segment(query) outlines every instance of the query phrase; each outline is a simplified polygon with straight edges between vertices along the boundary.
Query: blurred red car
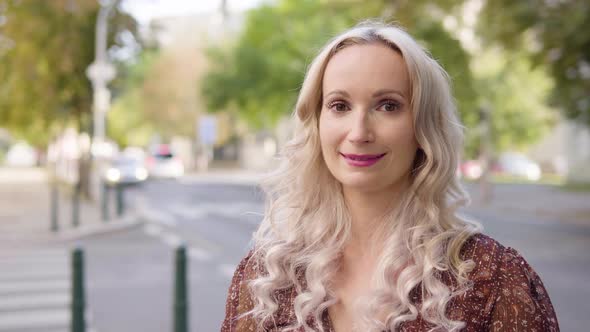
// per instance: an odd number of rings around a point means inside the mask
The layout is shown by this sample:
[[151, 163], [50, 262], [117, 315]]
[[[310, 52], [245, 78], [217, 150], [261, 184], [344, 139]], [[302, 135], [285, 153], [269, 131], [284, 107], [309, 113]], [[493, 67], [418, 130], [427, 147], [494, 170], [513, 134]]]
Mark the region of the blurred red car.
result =
[[460, 164], [460, 173], [466, 178], [470, 180], [474, 180], [478, 179], [482, 176], [483, 172], [483, 166], [481, 162], [477, 160], [469, 160]]

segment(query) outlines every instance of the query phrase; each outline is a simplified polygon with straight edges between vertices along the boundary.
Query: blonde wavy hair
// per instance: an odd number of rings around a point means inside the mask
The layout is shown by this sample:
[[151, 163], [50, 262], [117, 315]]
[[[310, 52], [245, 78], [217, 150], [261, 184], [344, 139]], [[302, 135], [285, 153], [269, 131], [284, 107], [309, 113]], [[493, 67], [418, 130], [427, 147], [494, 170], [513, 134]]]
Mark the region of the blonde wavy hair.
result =
[[[467, 288], [467, 273], [473, 268], [473, 262], [460, 259], [460, 249], [468, 238], [479, 231], [480, 226], [458, 216], [455, 209], [470, 202], [455, 176], [463, 139], [463, 128], [458, 119], [447, 73], [413, 38], [399, 27], [370, 22], [355, 27], [334, 38], [321, 50], [308, 69], [295, 107], [294, 118], [296, 125], [294, 136], [282, 150], [280, 166], [261, 184], [267, 195], [265, 217], [254, 236], [255, 258], [266, 271], [248, 283], [255, 306], [249, 313], [262, 325], [273, 318], [278, 309], [278, 291], [295, 287], [297, 294], [293, 304], [297, 322], [287, 330], [303, 327], [307, 331], [314, 330], [306, 318], [313, 316], [320, 323], [324, 311], [337, 301], [329, 286], [336, 274], [343, 249], [351, 235], [351, 221], [339, 183], [328, 171], [321, 152], [318, 127], [322, 98], [322, 82], [325, 69], [332, 56], [340, 50], [351, 45], [373, 43], [382, 43], [401, 53], [405, 61], [411, 82], [411, 102], [416, 138], [420, 148], [416, 155], [410, 187], [396, 208], [385, 217], [376, 233], [385, 235], [382, 239], [385, 249], [380, 253], [373, 286], [376, 291], [364, 300], [361, 306], [363, 331], [395, 330], [402, 322], [416, 319], [419, 315], [436, 327], [451, 331], [459, 330], [464, 324], [446, 317], [445, 311], [448, 301]], [[415, 304], [411, 293], [417, 286], [423, 298], [420, 305]], [[453, 286], [449, 286], [441, 277], [443, 272], [451, 274]]]

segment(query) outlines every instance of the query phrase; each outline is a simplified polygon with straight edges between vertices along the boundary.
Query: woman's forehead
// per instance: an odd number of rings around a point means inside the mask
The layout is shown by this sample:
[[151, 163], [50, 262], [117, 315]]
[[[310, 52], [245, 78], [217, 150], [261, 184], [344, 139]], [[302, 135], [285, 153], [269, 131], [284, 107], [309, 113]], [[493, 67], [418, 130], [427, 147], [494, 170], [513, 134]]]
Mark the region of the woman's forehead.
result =
[[348, 46], [338, 51], [328, 62], [323, 77], [322, 85], [324, 94], [327, 95], [336, 90], [343, 91], [350, 93], [363, 90], [372, 93], [378, 90], [390, 89], [398, 91], [405, 96], [409, 95], [409, 80], [408, 73], [405, 62], [400, 53], [385, 44], [379, 43], [371, 43]]

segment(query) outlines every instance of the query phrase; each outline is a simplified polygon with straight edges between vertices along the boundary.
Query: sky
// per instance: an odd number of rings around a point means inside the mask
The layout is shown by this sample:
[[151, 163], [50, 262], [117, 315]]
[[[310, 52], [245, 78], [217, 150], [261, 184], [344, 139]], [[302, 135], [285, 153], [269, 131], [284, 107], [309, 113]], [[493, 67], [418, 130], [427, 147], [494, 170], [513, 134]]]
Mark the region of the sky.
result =
[[[130, 13], [141, 23], [148, 23], [152, 18], [159, 17], [174, 16], [189, 15], [199, 13], [213, 12], [220, 9], [221, 0], [124, 0], [122, 4], [124, 10]], [[240, 11], [252, 8], [257, 6], [269, 0], [227, 0], [228, 11]]]

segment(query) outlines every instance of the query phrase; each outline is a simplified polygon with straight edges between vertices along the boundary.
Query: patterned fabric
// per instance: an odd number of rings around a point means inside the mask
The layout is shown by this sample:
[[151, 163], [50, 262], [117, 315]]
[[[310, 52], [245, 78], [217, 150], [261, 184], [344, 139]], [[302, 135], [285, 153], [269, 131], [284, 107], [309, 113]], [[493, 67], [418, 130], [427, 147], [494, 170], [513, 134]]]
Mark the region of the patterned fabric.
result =
[[[461, 253], [463, 259], [472, 259], [475, 263], [475, 268], [469, 273], [470, 289], [462, 295], [454, 298], [449, 302], [446, 313], [450, 319], [464, 321], [466, 325], [463, 331], [473, 332], [480, 331], [528, 331], [532, 332], [559, 331], [558, 322], [548, 294], [540, 278], [520, 254], [514, 249], [505, 247], [488, 236], [478, 234], [473, 236], [464, 244]], [[240, 316], [253, 308], [254, 303], [249, 293], [248, 281], [263, 273], [263, 269], [258, 265], [250, 252], [241, 262], [237, 268], [230, 287], [226, 305], [226, 315], [220, 332], [270, 331], [277, 332], [296, 322], [292, 303], [297, 295], [294, 287], [276, 292], [279, 308], [273, 318], [260, 329], [257, 329], [257, 322], [249, 316]], [[398, 329], [404, 332], [418, 332], [427, 331], [434, 327], [419, 316], [416, 320], [404, 322]], [[321, 323], [326, 331], [335, 332], [326, 309]], [[421, 296], [418, 286], [412, 293], [412, 298], [419, 305]], [[449, 275], [443, 275], [441, 279], [451, 287], [453, 283]], [[311, 326], [318, 326], [311, 316], [308, 320]], [[297, 332], [303, 332], [302, 328]]]

